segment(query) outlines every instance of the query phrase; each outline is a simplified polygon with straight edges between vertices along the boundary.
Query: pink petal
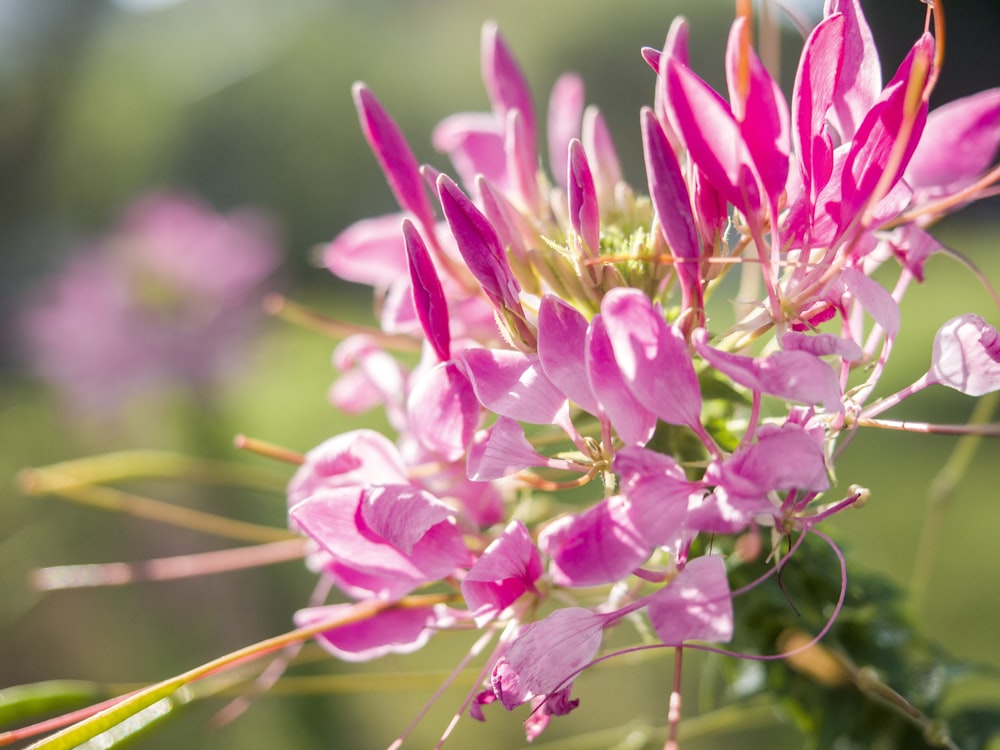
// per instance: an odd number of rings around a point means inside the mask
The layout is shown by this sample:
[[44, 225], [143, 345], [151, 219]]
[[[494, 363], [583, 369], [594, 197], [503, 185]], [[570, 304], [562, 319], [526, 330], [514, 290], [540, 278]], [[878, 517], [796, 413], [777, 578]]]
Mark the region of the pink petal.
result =
[[454, 461], [464, 456], [479, 422], [481, 409], [471, 384], [458, 365], [451, 361], [439, 363], [428, 370], [420, 372], [412, 384], [412, 389], [407, 400], [407, 406], [411, 430], [423, 447], [447, 461]]
[[625, 577], [649, 556], [652, 548], [640, 531], [633, 526], [627, 502], [624, 497], [617, 495], [603, 500], [580, 514], [562, 517], [545, 527], [539, 536], [539, 548], [551, 558], [550, 575], [555, 584], [569, 586], [590, 586], [613, 582]]
[[814, 202], [818, 192], [829, 180], [832, 163], [833, 144], [826, 130], [826, 116], [832, 105], [843, 62], [845, 19], [842, 14], [835, 14], [823, 20], [810, 34], [803, 49], [794, 85], [792, 100], [792, 130], [795, 139], [796, 151], [804, 185], [808, 188], [808, 198]]
[[[387, 609], [373, 616], [326, 631], [317, 636], [317, 642], [336, 657], [347, 662], [361, 662], [379, 658], [390, 653], [412, 653], [425, 645], [434, 631], [435, 612], [432, 607]], [[350, 615], [355, 605], [347, 604], [337, 604], [307, 608], [297, 611], [294, 616], [296, 627], [306, 627], [333, 618], [342, 613], [346, 617]]]
[[495, 23], [490, 22], [483, 25], [481, 41], [481, 64], [484, 83], [495, 113], [502, 122], [511, 110], [518, 110], [524, 119], [527, 139], [533, 144], [537, 134], [531, 92], [526, 80], [509, 48], [500, 33]]
[[432, 143], [437, 150], [448, 155], [465, 185], [471, 189], [480, 174], [492, 183], [503, 187], [507, 186], [507, 165], [504, 147], [504, 123], [491, 114], [483, 113], [463, 113], [450, 116], [439, 123], [432, 134]]
[[647, 608], [651, 622], [660, 639], [667, 645], [679, 645], [690, 640], [715, 641], [730, 641], [733, 633], [733, 614], [731, 597], [723, 559], [717, 555], [706, 555], [688, 561], [673, 581], [649, 597]]
[[609, 129], [603, 116], [596, 107], [591, 106], [585, 110], [582, 128], [581, 138], [592, 172], [599, 197], [604, 206], [613, 200], [615, 186], [623, 179], [619, 159]]
[[591, 390], [585, 362], [588, 321], [578, 310], [554, 295], [546, 294], [541, 300], [538, 316], [538, 340], [537, 349], [540, 363], [545, 374], [557, 388], [582, 409], [597, 416], [600, 408]]
[[970, 184], [993, 163], [1000, 145], [1000, 88], [995, 88], [950, 102], [930, 112], [922, 137], [905, 172], [906, 180], [915, 188], [934, 197], [957, 191]]
[[323, 251], [323, 263], [331, 273], [343, 279], [380, 288], [386, 288], [405, 271], [406, 255], [400, 225], [402, 214], [392, 214], [385, 216], [358, 221], [339, 234]]
[[326, 441], [306, 454], [304, 463], [296, 472], [288, 486], [289, 503], [293, 506], [323, 487], [361, 486], [377, 482], [386, 483], [406, 483], [406, 469], [396, 446], [384, 436], [372, 430], [364, 429], [343, 433]]
[[739, 384], [758, 392], [777, 396], [788, 400], [811, 404], [823, 404], [825, 409], [832, 412], [842, 410], [842, 393], [836, 374], [831, 367], [816, 356], [806, 351], [779, 351], [765, 357], [756, 358], [724, 352], [707, 345], [707, 334], [702, 328], [693, 334], [692, 340], [699, 354], [714, 367], [730, 377]]
[[889, 292], [874, 280], [855, 269], [848, 267], [841, 272], [841, 279], [847, 288], [862, 307], [884, 331], [888, 338], [893, 339], [899, 331], [900, 321], [899, 305]]
[[543, 466], [565, 470], [573, 468], [568, 462], [557, 459], [550, 459], [537, 453], [525, 437], [523, 429], [517, 421], [500, 416], [489, 430], [478, 434], [468, 452], [467, 470], [470, 479], [479, 482], [502, 478], [531, 467]]
[[929, 375], [931, 381], [948, 387], [970, 396], [980, 396], [1000, 389], [1000, 336], [995, 328], [977, 315], [968, 314], [951, 319], [940, 328], [934, 340], [932, 365]]
[[622, 370], [616, 359], [616, 351], [600, 314], [592, 320], [588, 330], [587, 345], [585, 360], [591, 390], [599, 400], [601, 409], [611, 422], [621, 439], [628, 445], [643, 445], [652, 437], [656, 426], [656, 414], [634, 395]]
[[568, 149], [571, 141], [580, 137], [582, 115], [584, 108], [584, 82], [577, 74], [563, 74], [555, 83], [549, 101], [547, 134], [548, 138], [549, 160], [552, 175], [560, 186], [566, 187], [564, 180], [569, 166], [567, 158]]
[[807, 334], [788, 331], [781, 336], [781, 345], [784, 350], [799, 350], [808, 352], [818, 357], [832, 355], [840, 357], [846, 362], [855, 362], [860, 360], [863, 355], [862, 350], [855, 341], [830, 334]]
[[614, 471], [620, 475], [621, 492], [629, 502], [627, 513], [634, 527], [639, 531], [650, 546], [672, 546], [681, 534], [683, 522], [687, 513], [689, 497], [694, 493], [702, 491], [699, 485], [688, 480], [683, 469], [669, 456], [641, 448], [627, 447], [617, 451], [614, 461]]
[[607, 617], [583, 608], [571, 607], [556, 610], [547, 617], [523, 627], [512, 642], [506, 653], [499, 660], [493, 670], [492, 684], [498, 698], [508, 711], [534, 698], [552, 693], [572, 680], [576, 673], [592, 661], [600, 645]]
[[544, 374], [535, 355], [527, 355], [516, 351], [476, 348], [465, 350], [459, 358], [481, 404], [494, 413], [531, 424], [554, 424], [567, 398]]
[[701, 398], [697, 376], [684, 338], [675, 326], [668, 326], [661, 311], [639, 289], [615, 288], [605, 295], [601, 307], [601, 317], [607, 330], [621, 374], [630, 391], [642, 405], [670, 424], [687, 425], [700, 424]]
[[511, 521], [500, 536], [493, 540], [462, 580], [461, 590], [469, 609], [473, 613], [477, 626], [482, 627], [528, 591], [534, 590], [534, 582], [542, 575], [542, 564], [540, 555], [523, 523], [519, 521]]
[[764, 426], [759, 429], [757, 442], [733, 454], [728, 460], [712, 466], [704, 481], [723, 485], [729, 493], [750, 498], [765, 495], [770, 492], [797, 489], [822, 492], [830, 487], [822, 447], [813, 436], [798, 424], [788, 423], [781, 426]]
[[[744, 17], [738, 17], [732, 26], [726, 53], [726, 70], [732, 111], [740, 126], [740, 130], [770, 204], [775, 206], [787, 180], [790, 143], [788, 107], [783, 94], [745, 38], [748, 20]], [[744, 93], [741, 71], [746, 64], [746, 89]]]

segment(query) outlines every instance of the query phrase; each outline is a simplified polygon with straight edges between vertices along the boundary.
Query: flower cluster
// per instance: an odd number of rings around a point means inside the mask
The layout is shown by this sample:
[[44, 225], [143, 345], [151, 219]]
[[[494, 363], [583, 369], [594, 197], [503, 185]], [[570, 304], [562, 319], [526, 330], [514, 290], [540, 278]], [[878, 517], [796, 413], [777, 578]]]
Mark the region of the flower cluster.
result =
[[39, 374], [58, 388], [68, 406], [80, 411], [107, 416], [120, 415], [130, 397], [167, 383], [201, 387], [231, 372], [257, 327], [262, 289], [281, 261], [275, 229], [268, 218], [256, 210], [242, 209], [223, 216], [192, 196], [162, 193], [145, 196], [132, 205], [112, 232], [76, 253], [69, 264], [38, 291], [23, 321], [23, 332], [31, 362]]
[[[783, 539], [813, 533], [818, 522], [867, 498], [864, 488], [833, 489], [836, 443], [919, 388], [936, 383], [976, 396], [1000, 388], [1000, 336], [984, 319], [968, 314], [941, 326], [927, 373], [903, 393], [876, 396], [900, 326], [899, 301], [939, 246], [926, 229], [936, 218], [982, 194], [1000, 139], [1000, 89], [984, 92], [927, 113], [939, 63], [934, 35], [925, 32], [885, 84], [873, 39], [857, 0], [827, 0], [824, 17], [804, 42], [790, 103], [751, 46], [749, 17], [735, 19], [724, 55], [728, 98], [715, 91], [689, 66], [686, 23], [674, 21], [662, 50], [642, 50], [655, 75], [654, 106], [640, 112], [648, 198], [626, 184], [602, 113], [585, 105], [582, 81], [566, 74], [553, 87], [544, 134], [525, 78], [495, 25], [483, 28], [482, 66], [491, 112], [454, 114], [437, 126], [432, 142], [451, 159], [456, 179], [417, 162], [399, 129], [368, 87], [353, 88], [361, 125], [401, 211], [357, 222], [326, 248], [325, 265], [338, 277], [374, 286], [381, 330], [345, 338], [333, 356], [341, 374], [330, 394], [336, 407], [353, 412], [384, 407], [395, 437], [365, 429], [337, 436], [310, 451], [288, 488], [290, 524], [311, 541], [311, 565], [351, 601], [380, 603], [372, 618], [324, 631], [321, 643], [341, 659], [360, 660], [416, 650], [440, 630], [477, 628], [495, 640], [480, 687], [466, 706], [479, 719], [486, 703], [533, 707], [526, 733], [533, 739], [551, 718], [576, 708], [571, 682], [596, 658], [606, 629], [642, 617], [663, 645], [728, 641], [735, 627], [728, 571]], [[315, 624], [353, 607], [346, 601], [300, 610], [298, 624]], [[549, 172], [539, 169], [538, 141], [547, 138]]]

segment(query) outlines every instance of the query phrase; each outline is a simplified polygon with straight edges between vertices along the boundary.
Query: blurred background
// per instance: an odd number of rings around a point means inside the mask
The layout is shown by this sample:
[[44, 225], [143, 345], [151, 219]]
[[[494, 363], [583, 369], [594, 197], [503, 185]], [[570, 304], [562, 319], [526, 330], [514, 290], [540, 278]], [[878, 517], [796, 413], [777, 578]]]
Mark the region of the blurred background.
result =
[[[733, 4], [722, 0], [504, 0], [2, 0], [0, 15], [0, 687], [61, 677], [124, 685], [160, 679], [290, 627], [292, 613], [307, 602], [314, 580], [301, 564], [173, 582], [40, 594], [28, 584], [32, 569], [71, 563], [145, 559], [229, 547], [227, 540], [18, 491], [19, 469], [125, 448], [158, 449], [238, 462], [261, 474], [258, 489], [236, 489], [185, 482], [130, 483], [128, 490], [281, 529], [288, 465], [235, 452], [231, 437], [241, 432], [301, 452], [359, 423], [326, 407], [333, 340], [256, 314], [264, 292], [275, 289], [325, 314], [367, 321], [371, 316], [368, 292], [336, 281], [315, 263], [317, 248], [354, 220], [394, 210], [392, 198], [358, 128], [350, 96], [351, 82], [363, 79], [398, 121], [420, 160], [447, 169], [428, 141], [432, 126], [451, 112], [487, 108], [478, 68], [481, 24], [496, 19], [530, 80], [541, 112], [557, 75], [574, 69], [587, 83], [587, 102], [599, 105], [608, 119], [631, 183], [644, 186], [637, 113], [652, 100], [653, 74], [638, 55], [642, 46], [661, 46], [671, 18], [684, 13], [691, 23], [692, 66], [721, 89], [723, 49]], [[79, 259], [134, 241], [136, 200], [165, 192], [198, 197], [194, 215], [218, 232], [222, 215], [244, 253], [218, 263], [242, 265], [255, 242], [267, 245], [258, 277], [239, 281], [239, 304], [253, 310], [240, 330], [240, 347], [208, 374], [180, 368], [130, 394], [125, 409], [84, 408], [38, 374], [27, 310], [56, 294], [48, 279]], [[394, 679], [337, 683], [295, 695], [264, 695], [236, 722], [207, 735], [207, 725], [223, 700], [198, 702], [131, 743], [137, 747], [383, 747], [408, 723], [441, 679], [431, 674], [405, 685]], [[941, 549], [920, 618], [928, 633], [950, 652], [999, 668], [1000, 564], [997, 444], [987, 441], [959, 486], [940, 528]], [[840, 483], [871, 487], [872, 503], [831, 525], [855, 559], [905, 584], [913, 573], [931, 482], [956, 442], [939, 436], [860, 433], [838, 466]], [[903, 331], [884, 388], [900, 388], [925, 371], [936, 326], [953, 315], [973, 311], [998, 322], [988, 294], [969, 271], [940, 255], [928, 262], [928, 283], [912, 291], [904, 306]], [[552, 725], [544, 740], [625, 724], [635, 715], [662, 724], [671, 666], [664, 658], [577, 682], [584, 709]], [[946, 65], [932, 105], [1000, 84], [1000, 6], [993, 0], [949, 2]], [[991, 199], [938, 226], [935, 235], [973, 260], [994, 283], [1000, 282], [997, 202]], [[863, 1], [889, 76], [923, 27], [924, 7], [916, 0]], [[523, 745], [520, 716], [494, 711], [487, 727], [460, 725], [454, 747], [511, 748]], [[967, 420], [974, 403], [954, 393], [924, 393], [888, 416], [943, 422]], [[450, 670], [469, 643], [443, 637], [416, 656], [383, 660], [368, 672]], [[427, 717], [412, 746], [431, 747], [465, 692], [453, 688]], [[66, 332], [86, 359], [87, 337], [114, 342], [98, 318], [72, 321]], [[955, 702], [998, 696], [998, 681], [972, 679]], [[784, 84], [789, 89], [800, 38], [787, 26]], [[321, 658], [312, 673], [351, 675], [359, 670]], [[775, 747], [799, 747], [802, 741], [786, 728], [766, 739]], [[165, 344], [147, 356], [175, 365], [186, 356]], [[202, 289], [207, 273], [193, 263], [187, 283]], [[796, 4], [815, 21], [819, 2]], [[230, 291], [236, 282], [225, 272], [216, 285]], [[180, 304], [156, 288], [157, 305]], [[81, 381], [72, 371], [62, 376], [63, 385]]]

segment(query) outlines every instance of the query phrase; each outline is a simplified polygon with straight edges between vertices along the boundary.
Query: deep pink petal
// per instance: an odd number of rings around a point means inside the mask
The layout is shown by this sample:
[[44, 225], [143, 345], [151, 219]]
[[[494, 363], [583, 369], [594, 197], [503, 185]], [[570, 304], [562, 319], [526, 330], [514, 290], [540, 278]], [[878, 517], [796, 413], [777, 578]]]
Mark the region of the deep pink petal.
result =
[[667, 645], [678, 645], [690, 640], [715, 641], [730, 641], [733, 633], [733, 614], [731, 597], [724, 562], [719, 555], [706, 555], [688, 561], [673, 581], [649, 597], [647, 608], [651, 622], [660, 639]]
[[525, 593], [534, 589], [534, 583], [542, 575], [542, 564], [540, 555], [523, 523], [516, 519], [510, 522], [501, 535], [493, 540], [462, 580], [461, 590], [469, 609], [473, 613], [477, 625], [481, 627], [499, 614]]
[[843, 13], [845, 20], [843, 62], [834, 93], [834, 106], [829, 113], [830, 121], [840, 134], [843, 143], [853, 138], [865, 116], [877, 99], [881, 88], [881, 68], [877, 49], [871, 31], [863, 14], [859, 0], [827, 0], [824, 10], [824, 16], [829, 17], [836, 13]]
[[570, 225], [576, 237], [582, 240], [584, 257], [596, 257], [600, 251], [600, 215], [596, 187], [584, 149], [580, 141], [575, 139], [568, 145], [569, 155], [567, 169], [567, 191]]
[[445, 216], [459, 250], [469, 269], [483, 287], [485, 293], [496, 308], [520, 309], [519, 295], [520, 287], [509, 266], [495, 229], [481, 212], [450, 178], [442, 174], [438, 180], [438, 189]]
[[666, 85], [672, 125], [681, 136], [694, 162], [727, 200], [748, 216], [756, 213], [762, 204], [756, 178], [750, 167], [750, 155], [739, 126], [725, 101], [706, 83], [688, 68], [671, 58], [666, 64]]
[[680, 280], [682, 291], [682, 307], [687, 309], [693, 306], [700, 310], [702, 306], [700, 272], [700, 249], [691, 206], [691, 198], [676, 156], [652, 110], [645, 108], [640, 112], [643, 149], [649, 190], [661, 231], [675, 260], [675, 270]]
[[391, 189], [401, 208], [414, 214], [426, 230], [432, 230], [434, 223], [434, 218], [417, 162], [398, 126], [385, 111], [374, 95], [362, 83], [356, 83], [352, 90], [362, 129], [384, 172]]
[[414, 305], [422, 327], [439, 360], [444, 361], [450, 359], [450, 337], [447, 301], [440, 281], [424, 242], [415, 226], [408, 220], [404, 220], [402, 228], [408, 261]]

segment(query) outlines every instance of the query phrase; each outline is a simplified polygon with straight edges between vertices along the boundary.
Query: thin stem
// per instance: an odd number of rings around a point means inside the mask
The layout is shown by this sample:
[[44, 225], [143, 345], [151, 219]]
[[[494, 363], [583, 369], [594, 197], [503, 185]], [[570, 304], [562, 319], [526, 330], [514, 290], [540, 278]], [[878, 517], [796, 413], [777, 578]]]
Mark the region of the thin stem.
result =
[[683, 660], [683, 646], [676, 646], [674, 653], [674, 662], [673, 685], [669, 700], [668, 717], [668, 737], [663, 750], [679, 750], [679, 743], [678, 739], [680, 726], [682, 698], [681, 693], [682, 664]]

